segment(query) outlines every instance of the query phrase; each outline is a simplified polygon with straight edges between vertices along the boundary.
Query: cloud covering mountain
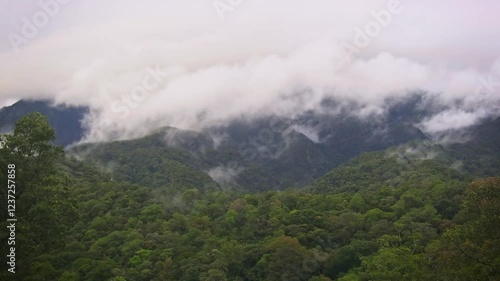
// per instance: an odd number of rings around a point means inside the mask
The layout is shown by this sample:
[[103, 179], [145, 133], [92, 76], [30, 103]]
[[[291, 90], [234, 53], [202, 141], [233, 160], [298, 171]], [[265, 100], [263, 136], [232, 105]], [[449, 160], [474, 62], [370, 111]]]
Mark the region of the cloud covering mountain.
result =
[[445, 0], [438, 3], [429, 0], [371, 1], [270, 1], [257, 0], [185, 1], [68, 1], [46, 0], [42, 1], [2, 1], [0, 7], [5, 16], [0, 20], [2, 37], [0, 44], [0, 105], [22, 98], [50, 98], [59, 103], [90, 106], [92, 113], [84, 120], [90, 129], [89, 140], [139, 136], [165, 125], [193, 129], [222, 124], [233, 118], [259, 116], [269, 114], [294, 116], [310, 110], [321, 111], [325, 100], [335, 100], [337, 104], [357, 103], [352, 114], [361, 118], [384, 116], [387, 100], [403, 100], [416, 91], [425, 92], [439, 112], [416, 125], [431, 134], [469, 126], [487, 117], [500, 115], [500, 29], [500, 21], [496, 14], [500, 4], [491, 0], [471, 2]]

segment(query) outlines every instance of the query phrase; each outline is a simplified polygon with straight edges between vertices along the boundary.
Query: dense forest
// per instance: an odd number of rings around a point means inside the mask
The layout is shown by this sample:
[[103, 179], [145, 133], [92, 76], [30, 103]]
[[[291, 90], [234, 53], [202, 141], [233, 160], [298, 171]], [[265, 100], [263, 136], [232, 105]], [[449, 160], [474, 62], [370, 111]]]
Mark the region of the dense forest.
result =
[[[492, 149], [498, 142], [481, 142], [444, 147], [420, 141], [360, 155], [303, 186], [262, 191], [246, 189], [244, 181], [237, 186], [216, 183], [202, 170], [207, 161], [195, 158], [175, 148], [148, 150], [154, 143], [154, 137], [142, 139], [148, 142], [132, 153], [126, 143], [119, 142], [93, 150], [93, 154], [83, 160], [74, 157], [77, 148], [69, 152], [51, 144], [56, 135], [44, 116], [33, 112], [17, 121], [13, 135], [3, 135], [0, 151], [0, 175], [2, 198], [7, 198], [8, 164], [16, 166], [16, 275], [6, 270], [6, 255], [2, 255], [1, 280], [111, 280], [115, 281], [168, 280], [202, 281], [217, 280], [297, 280], [320, 281], [393, 280], [500, 280], [500, 180], [498, 172], [498, 152]], [[107, 157], [117, 161], [115, 169], [106, 169], [101, 163]], [[407, 152], [410, 148], [436, 152], [436, 157]], [[259, 174], [248, 173], [245, 178], [246, 182], [259, 182]], [[1, 248], [6, 249], [8, 234], [1, 232]], [[478, 132], [496, 137], [498, 129]], [[225, 159], [230, 157], [231, 151], [213, 156]], [[0, 219], [5, 223], [8, 217], [4, 207]], [[458, 160], [463, 164], [461, 169], [454, 165]]]

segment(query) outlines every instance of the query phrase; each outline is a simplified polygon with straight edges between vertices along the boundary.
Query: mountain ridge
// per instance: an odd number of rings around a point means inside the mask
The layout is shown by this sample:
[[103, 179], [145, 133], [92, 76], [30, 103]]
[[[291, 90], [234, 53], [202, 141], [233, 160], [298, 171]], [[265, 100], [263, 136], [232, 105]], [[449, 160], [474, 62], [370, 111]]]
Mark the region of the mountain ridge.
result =
[[81, 121], [89, 111], [89, 109], [85, 107], [66, 106], [62, 105], [57, 106], [53, 106], [50, 100], [20, 100], [12, 105], [0, 108], [0, 132], [4, 133], [12, 131], [16, 122], [23, 116], [33, 112], [40, 112], [46, 116], [51, 126], [55, 129], [56, 135], [55, 144], [65, 146], [78, 142], [85, 136], [85, 129], [82, 124]]

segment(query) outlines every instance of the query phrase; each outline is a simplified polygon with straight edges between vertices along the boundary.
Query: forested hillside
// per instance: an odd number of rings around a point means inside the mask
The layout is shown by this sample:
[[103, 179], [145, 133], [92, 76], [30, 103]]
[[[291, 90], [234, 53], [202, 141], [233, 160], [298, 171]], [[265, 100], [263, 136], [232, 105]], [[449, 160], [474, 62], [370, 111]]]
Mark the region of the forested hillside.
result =
[[[213, 181], [205, 172], [211, 159], [224, 161], [233, 157], [230, 151], [216, 152], [206, 159], [190, 154], [181, 147], [166, 147], [155, 135], [135, 141], [103, 144], [93, 148], [77, 147], [64, 157], [63, 149], [50, 145], [55, 134], [41, 114], [32, 114], [19, 120], [13, 135], [3, 136], [4, 144], [0, 150], [1, 181], [5, 182], [8, 176], [5, 168], [10, 162], [16, 164], [18, 220], [18, 280], [205, 280], [305, 280], [314, 281], [343, 280], [500, 280], [500, 243], [498, 235], [500, 223], [500, 178], [487, 176], [499, 176], [495, 153], [497, 131], [492, 129], [498, 120], [477, 131], [483, 138], [481, 145], [473, 141], [462, 144], [470, 149], [458, 155], [459, 148], [432, 144], [420, 141], [375, 152], [364, 153], [304, 186], [273, 191], [260, 191]], [[9, 272], [2, 271], [1, 278], [10, 278]], [[2, 185], [2, 194], [8, 193]], [[7, 219], [2, 211], [2, 221]]]
[[134, 1], [0, 0], [0, 108], [0, 281], [500, 281], [500, 29], [500, 0], [461, 1], [451, 0], [280, 0]]
[[[414, 140], [423, 140], [428, 138], [414, 125], [433, 112], [428, 108], [421, 105], [429, 102], [424, 100], [422, 93], [414, 93], [411, 98], [388, 101], [388, 112], [386, 117], [362, 118], [352, 115], [352, 111], [360, 110], [356, 104], [344, 104], [339, 101], [331, 100], [325, 101], [320, 112], [306, 112], [294, 117], [270, 115], [252, 119], [238, 118], [224, 124], [208, 126], [198, 132], [166, 127], [159, 129], [153, 134], [136, 139], [120, 138], [113, 142], [89, 143], [83, 146], [79, 145], [72, 148], [70, 154], [93, 161], [111, 171], [116, 169], [116, 177], [136, 183], [156, 186], [169, 185], [173, 175], [164, 175], [165, 167], [177, 167], [172, 170], [192, 168], [203, 172], [220, 181], [225, 181], [251, 191], [261, 191], [303, 186], [363, 152], [373, 151], [387, 148]], [[55, 144], [67, 146], [83, 139], [84, 133], [84, 113], [89, 109], [76, 107], [54, 107], [47, 101], [21, 101], [0, 111], [0, 130], [9, 131], [20, 117], [31, 112], [39, 111], [46, 115], [56, 134]], [[105, 135], [110, 132], [104, 131], [99, 135]]]

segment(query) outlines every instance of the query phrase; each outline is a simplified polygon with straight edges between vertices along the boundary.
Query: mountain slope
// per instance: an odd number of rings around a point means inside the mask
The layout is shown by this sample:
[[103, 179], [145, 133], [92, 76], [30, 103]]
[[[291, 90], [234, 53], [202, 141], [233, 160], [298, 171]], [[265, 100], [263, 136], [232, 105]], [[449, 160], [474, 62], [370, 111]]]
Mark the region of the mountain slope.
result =
[[[78, 208], [82, 215], [66, 238], [64, 249], [43, 255], [37, 260], [36, 275], [57, 280], [58, 276], [80, 280], [164, 280], [282, 280], [294, 275], [302, 280], [380, 280], [372, 276], [393, 276], [382, 280], [443, 280], [455, 263], [468, 271], [479, 266], [489, 275], [488, 267], [476, 264], [469, 259], [464, 262], [458, 259], [461, 253], [446, 248], [446, 239], [442, 235], [450, 231], [456, 223], [467, 222], [460, 210], [467, 185], [471, 178], [444, 164], [441, 159], [426, 159], [410, 154], [401, 156], [396, 152], [404, 146], [381, 151], [366, 153], [338, 168], [316, 182], [319, 187], [327, 186], [332, 189], [268, 191], [247, 194], [212, 191], [202, 192], [191, 189], [172, 194], [161, 188], [148, 188], [117, 181], [100, 180], [86, 183], [83, 176], [72, 188], [72, 196], [78, 203]], [[184, 161], [191, 156], [163, 145], [160, 132], [155, 137], [135, 141], [151, 147], [164, 148], [163, 154]], [[93, 152], [110, 158], [117, 149], [117, 157], [123, 156], [129, 144], [118, 142], [104, 145]], [[85, 167], [71, 166], [74, 175]], [[473, 271], [464, 280], [472, 280]], [[389, 270], [397, 265], [398, 270]]]
[[86, 161], [99, 167], [104, 171], [112, 174], [115, 180], [138, 184], [149, 187], [168, 187], [174, 189], [197, 188], [201, 188], [206, 185], [215, 184], [209, 176], [202, 171], [203, 166], [186, 151], [171, 147], [167, 147], [161, 139], [159, 134], [154, 134], [147, 137], [135, 140], [96, 144], [89, 144], [77, 146], [69, 150], [69, 154], [74, 156], [78, 159], [84, 158]]
[[[448, 158], [447, 165], [459, 165], [469, 173], [486, 176], [494, 175], [500, 160], [498, 141], [499, 119], [486, 121], [466, 132], [471, 136], [469, 142], [439, 146], [426, 144], [427, 136], [414, 125], [437, 111], [422, 95], [416, 94], [407, 99], [387, 101], [387, 115], [362, 118], [352, 115], [357, 105], [339, 105], [332, 101], [325, 104], [321, 112], [309, 112], [292, 118], [269, 116], [251, 119], [235, 119], [224, 125], [209, 127], [200, 132], [188, 131], [171, 128], [161, 129], [149, 136], [133, 140], [87, 145], [71, 150], [78, 151], [84, 157], [116, 172], [120, 179], [149, 186], [169, 185], [174, 175], [166, 176], [171, 170], [185, 169], [188, 174], [198, 172], [209, 175], [216, 181], [225, 185], [243, 187], [248, 190], [268, 190], [303, 186], [362, 153], [384, 149], [417, 140], [417, 147], [403, 148], [399, 150], [438, 150], [443, 149]], [[46, 112], [58, 135], [56, 143], [65, 145], [82, 138], [83, 131], [79, 121], [87, 110], [82, 108], [52, 108], [45, 102], [31, 102], [22, 101], [0, 111], [0, 128], [7, 128], [24, 112], [36, 110]], [[189, 183], [190, 175], [182, 182]]]
[[12, 105], [1, 109], [0, 110], [0, 132], [4, 133], [12, 131], [17, 120], [23, 116], [33, 112], [39, 112], [47, 117], [50, 125], [55, 129], [56, 135], [55, 144], [66, 146], [78, 141], [81, 140], [85, 132], [80, 122], [88, 111], [88, 109], [81, 107], [69, 107], [61, 106], [53, 107], [49, 101], [37, 101], [21, 100]]
[[473, 127], [470, 131], [470, 134], [465, 142], [452, 144], [447, 147], [447, 151], [451, 156], [462, 164], [461, 168], [467, 172], [477, 176], [497, 176], [500, 171], [500, 118], [486, 120], [481, 124]]
[[[315, 142], [302, 133], [295, 130], [291, 120], [281, 120], [287, 126], [273, 132], [273, 138], [269, 141], [253, 140], [253, 135], [258, 136], [269, 130], [268, 119], [255, 123], [237, 126], [239, 131], [233, 132], [233, 124], [224, 129], [225, 137], [216, 144], [212, 136], [214, 132], [207, 131], [205, 134], [171, 128], [166, 128], [146, 137], [138, 139], [95, 144], [80, 145], [70, 149], [71, 153], [87, 160], [95, 162], [114, 173], [119, 179], [147, 186], [156, 187], [169, 184], [173, 175], [168, 175], [172, 170], [183, 169], [191, 174], [196, 170], [208, 174], [221, 184], [241, 187], [247, 190], [258, 190], [281, 189], [306, 184], [367, 149], [385, 148], [393, 143], [378, 139], [366, 139], [356, 142], [348, 142], [354, 133], [348, 134], [341, 138], [337, 136], [334, 141], [322, 143]], [[366, 134], [370, 134], [370, 126], [359, 121], [354, 121], [350, 123], [358, 122], [358, 128], [362, 127]], [[336, 127], [348, 127], [340, 122]], [[408, 139], [404, 137], [396, 143]]]
[[[431, 182], [449, 180], [465, 181], [475, 178], [490, 176], [496, 176], [500, 174], [500, 118], [488, 120], [481, 124], [470, 128], [467, 136], [468, 140], [462, 143], [439, 143], [428, 141], [415, 141], [381, 151], [366, 153], [361, 154], [345, 164], [329, 172], [312, 183], [310, 188], [316, 192], [348, 192], [353, 193], [358, 192], [362, 189], [378, 189], [386, 186], [395, 188], [404, 185], [424, 185]], [[428, 174], [435, 174], [435, 178], [429, 178]]]

